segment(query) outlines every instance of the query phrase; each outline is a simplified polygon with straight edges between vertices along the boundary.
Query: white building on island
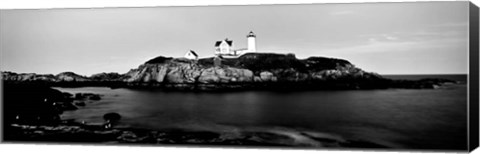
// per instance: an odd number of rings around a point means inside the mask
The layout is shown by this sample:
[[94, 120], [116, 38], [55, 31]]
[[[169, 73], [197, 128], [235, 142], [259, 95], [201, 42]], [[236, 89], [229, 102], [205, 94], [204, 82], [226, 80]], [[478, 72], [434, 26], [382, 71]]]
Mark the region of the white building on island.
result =
[[251, 30], [247, 36], [248, 46], [247, 51], [244, 52], [256, 52], [256, 36]]
[[188, 51], [184, 56], [186, 59], [195, 60], [199, 59], [198, 58], [198, 54], [192, 50]]
[[226, 58], [233, 57], [231, 58], [237, 57], [246, 53], [255, 52], [256, 52], [256, 35], [251, 31], [250, 31], [247, 36], [247, 42], [248, 44], [246, 50], [245, 48], [241, 49], [234, 49], [234, 45], [233, 40], [223, 39], [225, 40], [217, 41], [215, 44], [215, 52], [214, 52], [216, 56], [221, 56]]
[[228, 40], [228, 38], [225, 39], [220, 41], [217, 41], [215, 44], [215, 55], [236, 55], [236, 52], [234, 50], [233, 40]]

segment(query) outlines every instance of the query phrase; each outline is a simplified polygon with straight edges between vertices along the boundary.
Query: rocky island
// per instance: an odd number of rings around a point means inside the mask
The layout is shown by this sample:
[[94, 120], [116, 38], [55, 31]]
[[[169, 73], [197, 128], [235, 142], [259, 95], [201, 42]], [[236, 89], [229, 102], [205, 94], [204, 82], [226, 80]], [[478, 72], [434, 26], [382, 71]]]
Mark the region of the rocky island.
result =
[[365, 71], [356, 67], [347, 60], [321, 57], [311, 57], [304, 59], [298, 59], [292, 54], [256, 53], [248, 53], [236, 58], [226, 58], [220, 59], [218, 64], [214, 64], [215, 58], [212, 57], [194, 60], [159, 56], [148, 61], [138, 67], [123, 74], [115, 73], [103, 73], [95, 74], [89, 77], [76, 74], [72, 72], [64, 72], [56, 75], [46, 74], [2, 72], [2, 78], [4, 82], [23, 83], [37, 83], [51, 86], [70, 87], [92, 86], [125, 87], [135, 88], [142, 87], [153, 87], [169, 90], [207, 91], [218, 90], [321, 90], [344, 89], [374, 89], [397, 88], [434, 88], [444, 83], [454, 81], [442, 79], [426, 79], [414, 81], [404, 80], [393, 80], [385, 78], [378, 74]]

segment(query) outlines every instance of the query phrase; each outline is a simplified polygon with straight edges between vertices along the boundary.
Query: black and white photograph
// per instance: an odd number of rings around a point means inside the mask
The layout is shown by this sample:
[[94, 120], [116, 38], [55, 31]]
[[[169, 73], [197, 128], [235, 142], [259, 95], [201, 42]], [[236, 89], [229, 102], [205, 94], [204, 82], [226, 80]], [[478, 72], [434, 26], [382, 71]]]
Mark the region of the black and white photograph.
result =
[[[469, 140], [469, 112], [478, 114], [478, 63], [476, 72], [476, 93], [471, 94], [471, 52], [476, 52], [478, 62], [478, 51], [471, 51], [471, 9], [476, 8], [476, 25], [478, 29], [478, 7], [467, 1], [448, 1], [444, 2], [353, 3], [343, 4], [288, 4], [254, 5], [128, 7], [28, 9], [0, 9], [0, 64], [2, 92], [2, 143], [42, 143], [129, 146], [174, 146], [293, 149], [378, 150], [467, 152], [477, 146]], [[476, 112], [469, 109], [470, 95], [476, 95]], [[476, 136], [478, 141], [478, 116]]]

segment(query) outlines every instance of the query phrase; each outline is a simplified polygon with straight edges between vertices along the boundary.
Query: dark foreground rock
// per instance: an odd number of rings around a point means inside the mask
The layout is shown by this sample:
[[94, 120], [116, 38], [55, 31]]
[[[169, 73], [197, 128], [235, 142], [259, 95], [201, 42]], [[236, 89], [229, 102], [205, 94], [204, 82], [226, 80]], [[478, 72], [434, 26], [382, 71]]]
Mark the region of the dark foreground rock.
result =
[[326, 136], [320, 137], [315, 137], [302, 132], [290, 131], [285, 132], [265, 131], [256, 131], [248, 130], [237, 132], [218, 132], [198, 130], [190, 130], [174, 128], [170, 129], [155, 130], [128, 128], [120, 128], [106, 129], [102, 126], [90, 125], [86, 125], [73, 122], [64, 122], [57, 125], [26, 125], [12, 124], [5, 127], [9, 133], [5, 135], [5, 141], [10, 142], [14, 141], [29, 142], [45, 142], [78, 143], [101, 143], [110, 144], [114, 143], [143, 144], [167, 144], [200, 145], [212, 145], [270, 146], [295, 147], [323, 147], [346, 148], [350, 147], [359, 148], [392, 148], [387, 146], [367, 141], [339, 139]]
[[4, 83], [4, 102], [3, 104], [5, 108], [4, 113], [4, 119], [5, 124], [20, 123], [55, 123], [60, 120], [59, 115], [61, 113], [66, 109], [71, 109], [71, 99], [67, 98], [63, 93], [57, 90], [52, 89], [47, 86], [40, 85], [18, 84], [14, 84]]
[[121, 115], [117, 113], [113, 112], [109, 113], [104, 114], [103, 118], [105, 121], [114, 122], [119, 121], [121, 119]]
[[3, 116], [5, 124], [56, 124], [60, 122], [60, 118], [59, 115], [66, 111], [79, 109], [74, 105], [81, 106], [85, 106], [85, 103], [79, 102], [74, 102], [75, 97], [71, 94], [62, 92], [51, 88], [46, 84], [42, 84], [38, 83], [34, 84], [28, 83], [14, 83], [4, 82], [3, 87], [4, 95], [3, 106], [5, 107]]

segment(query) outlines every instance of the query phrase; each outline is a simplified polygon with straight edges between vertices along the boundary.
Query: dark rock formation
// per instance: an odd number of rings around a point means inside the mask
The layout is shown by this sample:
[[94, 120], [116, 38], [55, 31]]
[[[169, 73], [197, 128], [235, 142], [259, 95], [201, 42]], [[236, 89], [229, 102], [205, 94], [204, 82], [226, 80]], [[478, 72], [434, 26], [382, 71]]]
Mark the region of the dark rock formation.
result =
[[101, 99], [100, 95], [96, 94], [92, 95], [88, 98], [91, 100], [100, 100]]
[[121, 119], [121, 115], [117, 113], [113, 112], [109, 113], [104, 114], [104, 115], [103, 117], [105, 121], [112, 122], [116, 122], [120, 120]]
[[23, 123], [34, 124], [39, 123], [46, 124], [57, 123], [60, 119], [59, 114], [66, 110], [72, 109], [71, 98], [68, 97], [63, 93], [57, 90], [49, 88], [50, 87], [40, 85], [24, 84], [16, 84], [4, 83], [4, 99], [3, 104], [6, 110], [4, 110], [4, 124], [19, 123]]
[[74, 95], [50, 88], [49, 85], [35, 83], [25, 82], [16, 83], [4, 82], [3, 86], [4, 90], [3, 101], [4, 109], [4, 124], [58, 124], [61, 120], [59, 116], [61, 114], [65, 111], [73, 110], [77, 110], [79, 106], [86, 106], [84, 101], [73, 100], [75, 99], [82, 98], [79, 100], [88, 99], [100, 99], [100, 95], [91, 93], [81, 94], [81, 93]]
[[94, 100], [100, 100], [101, 98], [99, 94], [87, 93], [76, 93], [74, 99], [77, 100], [87, 100], [85, 99]]
[[77, 100], [81, 100], [85, 99], [84, 95], [81, 93], [76, 93], [74, 99]]
[[96, 81], [120, 81], [122, 80], [124, 76], [118, 73], [117, 73], [111, 72], [113, 73], [101, 73], [95, 74], [91, 76], [90, 77], [91, 80]]

